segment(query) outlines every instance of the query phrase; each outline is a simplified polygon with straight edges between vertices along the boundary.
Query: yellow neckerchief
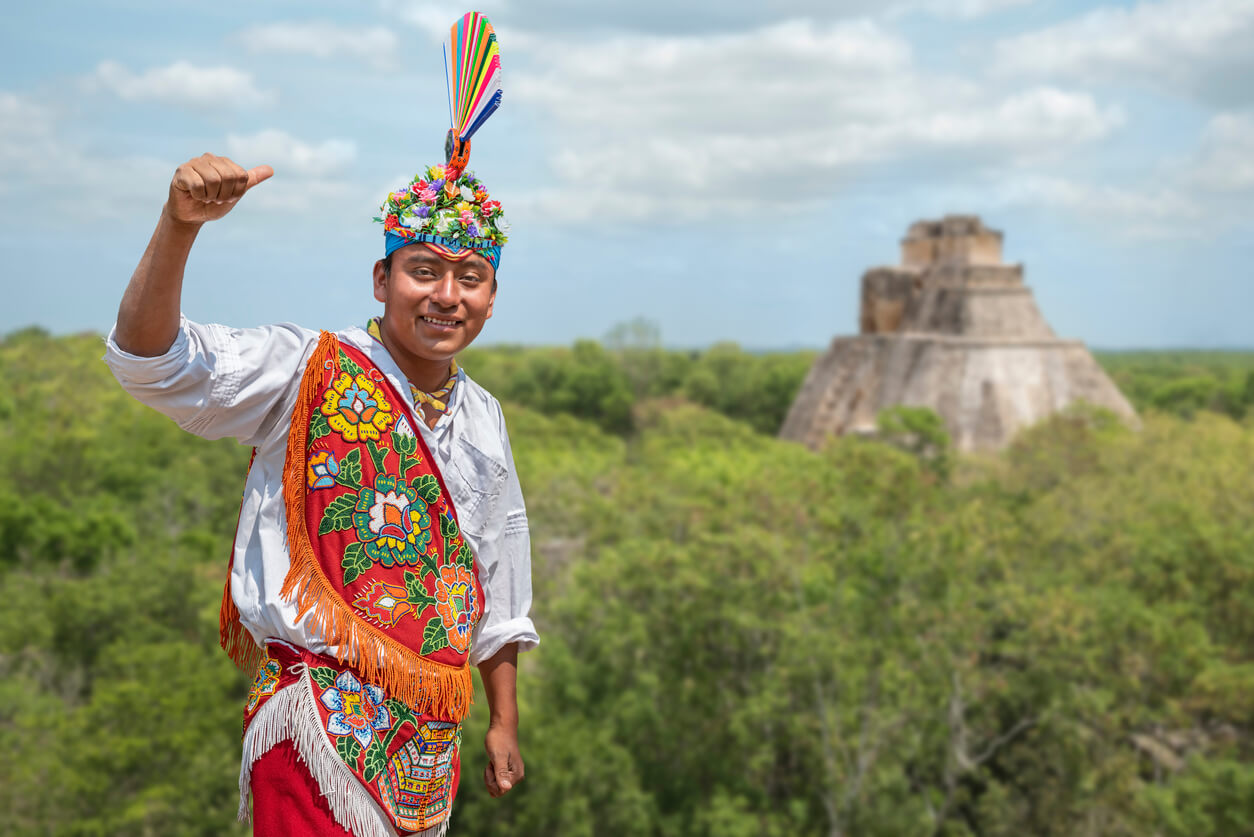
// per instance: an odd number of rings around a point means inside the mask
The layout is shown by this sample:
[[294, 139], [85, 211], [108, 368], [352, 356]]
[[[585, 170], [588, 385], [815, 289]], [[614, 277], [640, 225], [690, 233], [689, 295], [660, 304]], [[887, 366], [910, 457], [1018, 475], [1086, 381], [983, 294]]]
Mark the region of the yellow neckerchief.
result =
[[[416, 405], [424, 403], [428, 404], [436, 411], [442, 413], [447, 412], [448, 408], [449, 395], [457, 381], [459, 368], [454, 358], [450, 366], [450, 376], [442, 387], [432, 392], [423, 391], [410, 382], [411, 393]], [[379, 317], [370, 318], [367, 329], [370, 336], [382, 344]]]

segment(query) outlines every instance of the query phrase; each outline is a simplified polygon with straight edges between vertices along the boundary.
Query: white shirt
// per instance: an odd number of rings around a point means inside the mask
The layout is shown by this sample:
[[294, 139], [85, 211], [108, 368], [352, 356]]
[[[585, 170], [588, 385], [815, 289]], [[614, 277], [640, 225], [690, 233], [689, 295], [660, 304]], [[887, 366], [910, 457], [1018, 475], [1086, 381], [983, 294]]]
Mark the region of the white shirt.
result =
[[[282, 481], [290, 419], [306, 362], [318, 340], [318, 332], [288, 324], [242, 329], [182, 320], [176, 340], [164, 355], [149, 358], [132, 355], [119, 348], [111, 330], [104, 359], [127, 393], [173, 419], [183, 429], [208, 439], [231, 437], [257, 450], [246, 478], [229, 587], [243, 624], [258, 642], [273, 636], [322, 654], [335, 653], [313, 630], [296, 619], [296, 607], [279, 595], [290, 565]], [[526, 512], [502, 412], [497, 400], [460, 371], [447, 411], [432, 429], [416, 421], [452, 496], [462, 531], [474, 552], [485, 599], [484, 614], [477, 627], [470, 653], [470, 663], [479, 664], [511, 642], [524, 652], [540, 642], [531, 619], [530, 543]], [[359, 327], [339, 331], [336, 337], [366, 354], [403, 397], [411, 397], [409, 384], [386, 349]]]

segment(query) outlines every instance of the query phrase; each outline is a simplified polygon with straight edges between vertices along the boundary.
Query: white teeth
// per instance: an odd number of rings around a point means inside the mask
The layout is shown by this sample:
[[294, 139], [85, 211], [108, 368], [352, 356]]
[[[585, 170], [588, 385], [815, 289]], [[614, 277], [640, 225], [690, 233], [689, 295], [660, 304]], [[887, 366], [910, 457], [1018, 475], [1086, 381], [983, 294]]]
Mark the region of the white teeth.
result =
[[444, 320], [428, 316], [425, 316], [421, 318], [430, 323], [445, 326], [452, 326], [456, 325], [456, 320]]

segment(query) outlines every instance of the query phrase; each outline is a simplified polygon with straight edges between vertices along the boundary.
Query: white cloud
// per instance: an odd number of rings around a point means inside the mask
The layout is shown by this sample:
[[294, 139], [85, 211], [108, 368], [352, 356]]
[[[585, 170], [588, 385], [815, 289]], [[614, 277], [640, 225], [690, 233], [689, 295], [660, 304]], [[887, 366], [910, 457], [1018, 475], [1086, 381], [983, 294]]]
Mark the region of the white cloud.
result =
[[[384, 0], [384, 5], [401, 20], [417, 28], [435, 40], [442, 39], [448, 35], [451, 25], [466, 13], [465, 5], [454, 0]], [[474, 7], [494, 22], [494, 26], [500, 21], [499, 13], [509, 6], [507, 0], [481, 0]], [[543, 22], [530, 17], [536, 10], [528, 9], [530, 22], [534, 26], [542, 26]]]
[[1203, 211], [1196, 201], [1171, 186], [1161, 186], [1146, 188], [1129, 188], [1079, 181], [1061, 177], [1033, 174], [1024, 174], [1014, 177], [1009, 177], [998, 190], [998, 202], [1011, 205], [1057, 207], [1087, 218], [1112, 220], [1116, 218], [1125, 223], [1133, 222], [1133, 229], [1157, 230], [1163, 225], [1172, 225], [1194, 221], [1202, 217]]
[[938, 214], [952, 212], [954, 208], [977, 208], [984, 215], [998, 215], [1007, 210], [1027, 210], [1065, 219], [1076, 225], [1100, 230], [1103, 237], [1130, 240], [1203, 238], [1216, 230], [1210, 206], [1174, 182], [1139, 183], [1128, 186], [1097, 182], [1063, 174], [1046, 173], [1041, 170], [1012, 168], [986, 172], [967, 181], [942, 185], [934, 181], [921, 184], [900, 199], [904, 203], [928, 207], [927, 212]]
[[108, 90], [126, 101], [151, 101], [196, 109], [225, 109], [258, 107], [270, 104], [277, 98], [275, 92], [259, 90], [250, 74], [229, 66], [199, 67], [183, 61], [137, 74], [114, 61], [102, 61], [88, 80], [92, 85]]
[[1123, 114], [1118, 107], [1101, 108], [1090, 94], [1071, 92], [1049, 87], [1040, 87], [1009, 96], [992, 107], [971, 106], [950, 110], [943, 108], [928, 116], [904, 120], [899, 129], [888, 128], [886, 138], [898, 133], [899, 139], [919, 148], [949, 146], [953, 145], [1004, 150], [1029, 154], [1101, 138], [1123, 123]]
[[[3, 92], [0, 96], [0, 171], [19, 170], [29, 164], [52, 135], [53, 115], [48, 108], [30, 101], [13, 93]], [[0, 188], [4, 188], [5, 181], [0, 181]]]
[[[645, 33], [671, 35], [715, 34], [756, 29], [785, 19], [806, 19], [824, 23], [874, 16], [889, 18], [920, 12], [944, 18], [971, 19], [1030, 4], [1037, 0], [773, 0], [769, 2], [728, 2], [724, 0], [648, 0], [579, 6], [574, 14], [570, 0], [479, 0], [474, 7], [505, 28], [511, 42], [519, 34], [513, 31], [512, 23], [524, 24], [528, 31], [552, 34], [587, 33]], [[464, 14], [466, 6], [453, 0], [382, 0], [385, 9], [437, 39], [446, 35], [452, 22]]]
[[1202, 189], [1221, 193], [1254, 192], [1254, 115], [1246, 113], [1221, 113], [1212, 118], [1205, 129], [1199, 149], [1186, 168], [1186, 178]]
[[[732, 2], [725, 0], [652, 0], [573, 6], [569, 0], [480, 0], [474, 6], [497, 25], [512, 30], [511, 23], [520, 23], [529, 31], [559, 35], [577, 32], [606, 34], [614, 32], [657, 33], [674, 35], [711, 34], [759, 27], [781, 19], [806, 18], [822, 21], [843, 19], [888, 9], [885, 0], [774, 0], [768, 3]], [[466, 5], [455, 0], [384, 0], [382, 4], [401, 19], [438, 38], [445, 37], [453, 21], [465, 14]], [[942, 2], [967, 2], [971, 0], [938, 0]], [[509, 31], [511, 46], [517, 33]], [[1000, 2], [996, 0], [973, 0], [977, 2]]]
[[1031, 4], [1036, 0], [917, 0], [913, 2], [908, 2], [899, 7], [901, 11], [922, 10], [938, 16], [965, 19], [974, 19], [1012, 8]]
[[269, 129], [250, 135], [228, 135], [227, 140], [228, 154], [242, 165], [249, 167], [264, 164], [272, 165], [277, 173], [283, 170], [304, 178], [323, 178], [342, 173], [356, 158], [356, 144], [350, 141], [333, 139], [317, 143], [308, 143], [279, 130]]
[[[11, 92], [0, 91], [0, 194], [21, 195], [21, 200], [6, 202], [6, 208], [45, 214], [69, 211], [82, 218], [122, 218], [145, 206], [154, 212], [161, 202], [179, 160], [104, 153], [84, 142], [78, 132], [68, 131], [56, 109]], [[355, 213], [354, 218], [375, 210], [377, 196], [368, 194], [348, 178], [347, 171], [357, 159], [357, 145], [341, 138], [309, 143], [276, 129], [249, 135], [229, 135], [224, 142], [227, 154], [247, 167], [263, 164], [273, 165], [277, 175], [261, 187], [248, 203], [262, 208], [288, 210], [320, 205], [319, 213]]]
[[1131, 81], [1198, 95], [1217, 101], [1250, 101], [1254, 87], [1254, 0], [1162, 0], [1129, 7], [1104, 6], [1074, 19], [1044, 29], [1000, 41], [994, 47], [995, 67], [1002, 72], [1078, 79]]
[[4, 203], [5, 213], [19, 213], [28, 218], [71, 212], [75, 218], [123, 219], [138, 206], [146, 204], [155, 210], [163, 200], [173, 167], [153, 158], [137, 156], [106, 156], [90, 153], [75, 136], [67, 139], [59, 128], [59, 114], [54, 108], [10, 92], [0, 92], [0, 192], [20, 196]]
[[306, 55], [322, 59], [342, 56], [365, 62], [377, 68], [395, 66], [398, 37], [390, 30], [383, 27], [355, 27], [324, 21], [308, 21], [269, 24], [250, 27], [239, 34], [239, 39], [248, 50], [257, 53], [282, 53]]
[[8, 190], [30, 179], [38, 172], [47, 172], [55, 168], [54, 162], [63, 150], [55, 135], [56, 114], [48, 105], [34, 102], [28, 97], [5, 91], [0, 93], [0, 190]]
[[548, 113], [558, 144], [553, 158], [556, 180], [552, 193], [534, 198], [545, 211], [599, 217], [693, 217], [748, 209], [757, 196], [771, 192], [795, 207], [836, 195], [849, 180], [864, 177], [878, 164], [940, 161], [951, 171], [1053, 155], [1111, 133], [1124, 119], [1118, 108], [1101, 107], [1091, 95], [1041, 86], [1005, 96], [966, 79], [928, 75], [914, 67], [909, 43], [873, 21], [863, 20], [832, 24], [794, 21], [736, 34], [703, 37], [619, 35], [609, 39], [536, 43], [527, 50], [533, 70], [510, 76], [511, 94]]
[[289, 211], [293, 210], [306, 211], [314, 206], [320, 214], [350, 214], [359, 208], [362, 215], [374, 208], [361, 188], [347, 177], [347, 171], [357, 159], [356, 143], [340, 139], [331, 139], [320, 142], [307, 142], [280, 130], [270, 129], [250, 135], [228, 135], [225, 145], [230, 157], [245, 168], [268, 163], [275, 169], [275, 176], [249, 195], [252, 204], [265, 209]]

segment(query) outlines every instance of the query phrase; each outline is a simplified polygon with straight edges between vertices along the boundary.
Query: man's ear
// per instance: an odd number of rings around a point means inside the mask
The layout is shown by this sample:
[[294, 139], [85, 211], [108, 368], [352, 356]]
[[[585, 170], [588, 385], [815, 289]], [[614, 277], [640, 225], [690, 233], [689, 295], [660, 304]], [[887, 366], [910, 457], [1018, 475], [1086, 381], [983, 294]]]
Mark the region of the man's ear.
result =
[[380, 302], [386, 302], [386, 284], [389, 278], [388, 272], [385, 268], [383, 260], [379, 260], [374, 264], [373, 271], [373, 290], [374, 298]]

